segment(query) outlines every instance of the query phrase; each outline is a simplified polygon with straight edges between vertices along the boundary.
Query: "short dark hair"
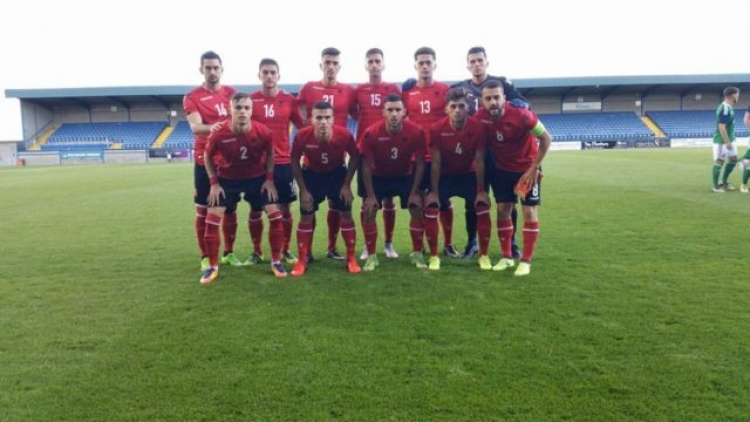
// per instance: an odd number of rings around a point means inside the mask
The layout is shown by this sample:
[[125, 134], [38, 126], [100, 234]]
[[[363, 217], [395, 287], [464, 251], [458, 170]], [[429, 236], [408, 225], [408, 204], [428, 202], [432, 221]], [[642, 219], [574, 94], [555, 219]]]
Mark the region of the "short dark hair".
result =
[[367, 50], [365, 57], [369, 57], [371, 55], [376, 54], [380, 54], [381, 56], [385, 56], [384, 55], [383, 51], [379, 48], [371, 48]]
[[502, 83], [498, 80], [491, 79], [487, 80], [482, 89], [493, 89], [500, 88], [503, 92], [504, 90]]
[[460, 87], [455, 87], [457, 88], [452, 88], [447, 92], [445, 97], [446, 103], [453, 101], [455, 102], [460, 100], [464, 100], [468, 103], [468, 98], [469, 92], [466, 88]]
[[389, 93], [385, 99], [385, 102], [403, 102], [403, 98], [402, 98], [401, 94], [395, 93]]
[[332, 47], [328, 47], [323, 49], [321, 53], [321, 57], [328, 55], [333, 56], [338, 56], [342, 53], [336, 48]]
[[414, 59], [416, 62], [418, 54], [419, 55], [430, 55], [435, 59], [436, 59], [436, 55], [435, 50], [429, 47], [419, 47], [414, 54]]
[[279, 66], [277, 62], [277, 61], [271, 58], [262, 58], [259, 64], [259, 69], [264, 66], [268, 65], [272, 65], [277, 67], [278, 70]]
[[740, 91], [740, 89], [736, 87], [732, 86], [727, 86], [729, 87], [724, 88], [723, 92], [723, 96], [726, 97], [728, 97], [739, 93]]
[[246, 93], [242, 92], [236, 92], [231, 98], [231, 103], [236, 103], [244, 99], [249, 99], [250, 95]]
[[217, 52], [210, 50], [205, 52], [201, 55], [201, 59], [200, 62], [202, 66], [205, 60], [218, 60], [221, 65], [223, 63], [222, 62], [221, 58]]
[[331, 104], [325, 101], [317, 101], [313, 106], [313, 110], [323, 110], [332, 109], [332, 108]]
[[467, 57], [468, 59], [468, 56], [473, 54], [477, 54], [481, 53], [482, 54], [486, 57], [486, 52], [484, 47], [480, 46], [474, 46], [476, 47], [472, 47], [468, 50]]

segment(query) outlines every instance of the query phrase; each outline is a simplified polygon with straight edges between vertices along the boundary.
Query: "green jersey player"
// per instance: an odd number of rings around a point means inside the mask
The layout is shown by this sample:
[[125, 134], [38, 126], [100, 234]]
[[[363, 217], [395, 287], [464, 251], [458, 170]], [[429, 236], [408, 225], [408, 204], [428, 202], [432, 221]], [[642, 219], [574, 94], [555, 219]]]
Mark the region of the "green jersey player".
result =
[[[723, 102], [717, 107], [716, 114], [716, 131], [713, 140], [713, 154], [714, 162], [712, 174], [713, 188], [713, 192], [724, 192], [727, 190], [734, 190], [734, 187], [728, 183], [728, 178], [735, 167], [737, 162], [737, 153], [735, 131], [734, 129], [735, 117], [734, 107], [738, 102], [740, 91], [737, 87], [730, 86], [723, 89]], [[719, 184], [719, 182], [722, 166], [724, 166], [724, 171]], [[725, 158], [727, 162], [725, 166]]]

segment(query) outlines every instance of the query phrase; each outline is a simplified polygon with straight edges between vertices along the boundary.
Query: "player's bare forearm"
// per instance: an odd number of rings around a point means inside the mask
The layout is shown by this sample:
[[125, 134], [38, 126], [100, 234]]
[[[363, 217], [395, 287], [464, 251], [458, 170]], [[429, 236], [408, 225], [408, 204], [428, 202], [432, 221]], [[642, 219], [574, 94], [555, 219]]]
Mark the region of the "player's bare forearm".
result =
[[366, 158], [363, 158], [363, 164], [360, 170], [362, 173], [362, 177], [366, 192], [368, 197], [375, 197], [374, 189], [372, 181], [372, 177], [371, 170], [370, 160]]
[[431, 183], [430, 184], [432, 190], [437, 192], [439, 183], [441, 167], [441, 158], [440, 151], [436, 149], [432, 149], [432, 159], [430, 179]]
[[484, 163], [484, 151], [476, 151], [475, 156], [475, 172], [478, 190], [483, 190], [485, 177], [484, 176], [485, 172]]
[[721, 122], [718, 126], [719, 131], [723, 141], [728, 147], [731, 146], [731, 141], [728, 134], [726, 127], [726, 125], [722, 123]]
[[411, 190], [410, 195], [416, 194], [418, 190], [422, 180], [424, 176], [424, 158], [421, 156], [416, 159], [415, 163], [414, 178]]
[[296, 157], [292, 156], [292, 171], [293, 177], [296, 182], [300, 192], [307, 191], [306, 185], [304, 181], [300, 164], [300, 157]]

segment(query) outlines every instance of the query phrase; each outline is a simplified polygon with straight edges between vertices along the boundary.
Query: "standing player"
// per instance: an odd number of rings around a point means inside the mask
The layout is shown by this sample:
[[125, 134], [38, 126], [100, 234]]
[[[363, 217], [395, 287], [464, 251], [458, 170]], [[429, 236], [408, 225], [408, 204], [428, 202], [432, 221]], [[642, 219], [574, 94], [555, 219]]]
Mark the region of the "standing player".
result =
[[[323, 78], [319, 81], [312, 81], [305, 84], [301, 89], [298, 96], [299, 105], [303, 116], [309, 121], [312, 108], [314, 104], [320, 101], [328, 102], [332, 107], [334, 115], [333, 121], [336, 125], [347, 128], [348, 116], [354, 109], [354, 91], [352, 87], [337, 80], [340, 69], [340, 51], [332, 46], [322, 50], [320, 67], [323, 73]], [[327, 216], [328, 230], [328, 240], [327, 257], [334, 259], [341, 260], [345, 258], [337, 252], [336, 243], [341, 224], [339, 213], [332, 208], [329, 200], [329, 208]]]
[[411, 261], [420, 268], [425, 268], [423, 253], [424, 226], [422, 214], [423, 202], [419, 189], [424, 171], [425, 138], [423, 129], [417, 124], [404, 119], [405, 110], [401, 94], [393, 93], [384, 98], [384, 105], [380, 121], [372, 125], [365, 131], [360, 147], [362, 163], [360, 170], [363, 181], [364, 193], [359, 193], [363, 200], [363, 211], [365, 215], [363, 222], [363, 228], [368, 255], [362, 270], [373, 271], [378, 264], [376, 245], [378, 234], [376, 219], [377, 211], [385, 198], [399, 197], [402, 209], [408, 207], [411, 217], [409, 228], [412, 242]]
[[[445, 96], [449, 89], [448, 85], [434, 80], [434, 72], [437, 66], [435, 51], [429, 47], [420, 47], [414, 54], [415, 64], [414, 66], [418, 77], [415, 85], [404, 91], [405, 106], [410, 120], [422, 126], [428, 139], [431, 125], [446, 116], [445, 107]], [[443, 229], [444, 239], [444, 253], [448, 256], [455, 258], [460, 256], [452, 243], [453, 210], [450, 202], [440, 203], [440, 221]], [[428, 149], [425, 159], [425, 175], [430, 174], [431, 157]], [[423, 177], [421, 188], [425, 191], [429, 189], [430, 177]]]
[[502, 85], [496, 81], [488, 81], [482, 92], [483, 108], [479, 110], [475, 116], [485, 124], [486, 146], [493, 154], [495, 167], [491, 181], [492, 190], [497, 204], [497, 230], [503, 256], [492, 269], [496, 271], [503, 271], [515, 265], [511, 249], [511, 237], [514, 230], [511, 213], [515, 203], [520, 196], [524, 219], [523, 234], [523, 249], [520, 262], [515, 272], [516, 277], [529, 275], [531, 262], [539, 233], [538, 207], [541, 202], [540, 168], [551, 142], [551, 137], [534, 112], [528, 109], [516, 107], [505, 103]]
[[[280, 78], [279, 65], [274, 59], [265, 58], [260, 61], [258, 77], [262, 84], [261, 89], [251, 94], [253, 102], [253, 119], [267, 126], [273, 133], [275, 163], [274, 174], [274, 183], [279, 195], [279, 207], [283, 215], [284, 239], [283, 256], [286, 263], [291, 264], [295, 263], [296, 259], [289, 249], [290, 240], [293, 226], [293, 217], [288, 205], [297, 199], [296, 190], [292, 173], [290, 153], [291, 149], [289, 136], [290, 132], [290, 123], [295, 125], [299, 129], [305, 126], [296, 102], [292, 95], [280, 89], [278, 83]], [[263, 229], [262, 212], [258, 209], [252, 209], [249, 215], [248, 223], [254, 250], [246, 263], [253, 264], [263, 261], [261, 243]]]
[[[481, 106], [482, 89], [488, 81], [497, 81], [501, 83], [508, 102], [519, 107], [529, 108], [528, 101], [520, 94], [509, 80], [503, 76], [493, 76], [488, 74], [487, 69], [489, 65], [484, 47], [478, 46], [469, 49], [467, 55], [467, 68], [473, 77], [450, 86], [453, 88], [461, 87], [469, 90], [469, 115], [474, 115]], [[467, 204], [465, 217], [468, 243], [461, 258], [470, 259], [479, 251], [476, 239], [477, 223], [476, 214], [473, 209], [473, 204]], [[485, 154], [485, 189], [489, 189], [489, 178], [494, 167], [492, 161], [492, 154]], [[515, 231], [512, 238], [512, 248], [514, 258], [520, 258], [520, 251], [515, 243]], [[515, 228], [517, 221], [517, 213], [515, 205], [512, 212], [512, 218]]]
[[[205, 162], [211, 186], [208, 199], [209, 207], [206, 219], [206, 244], [209, 256], [210, 266], [199, 281], [204, 284], [210, 283], [218, 277], [218, 226], [221, 221], [226, 207], [238, 203], [242, 194], [254, 209], [265, 208], [269, 221], [269, 236], [272, 252], [271, 271], [277, 277], [284, 277], [288, 274], [280, 262], [283, 239], [282, 213], [276, 204], [278, 197], [273, 181], [274, 163], [273, 141], [271, 130], [259, 123], [251, 121], [252, 109], [252, 101], [248, 95], [243, 93], [235, 93], [231, 100], [231, 119], [209, 135], [205, 151], [208, 158]], [[217, 169], [216, 162], [220, 156], [223, 165]]]
[[[341, 214], [341, 233], [346, 245], [347, 270], [352, 274], [362, 271], [354, 256], [356, 243], [356, 230], [351, 214], [352, 193], [350, 185], [358, 164], [359, 156], [354, 138], [348, 129], [334, 124], [334, 114], [331, 104], [322, 100], [311, 107], [311, 125], [298, 131], [292, 147], [292, 166], [294, 177], [299, 187], [300, 197], [300, 221], [298, 225], [297, 236], [299, 251], [299, 259], [292, 269], [292, 276], [300, 276], [305, 274], [309, 258], [308, 255], [314, 232], [314, 216], [320, 203], [327, 198], [332, 208]], [[304, 157], [304, 169], [299, 163]], [[348, 169], [345, 161], [349, 154]]]
[[430, 178], [431, 182], [431, 190], [425, 200], [425, 228], [430, 251], [429, 270], [440, 270], [440, 259], [438, 255], [438, 219], [439, 203], [444, 202], [455, 196], [463, 198], [467, 204], [472, 204], [472, 208], [477, 213], [480, 242], [480, 254], [479, 263], [482, 270], [490, 270], [492, 266], [487, 253], [491, 232], [490, 205], [484, 186], [484, 163], [485, 137], [483, 125], [480, 121], [468, 117], [469, 101], [468, 90], [461, 88], [452, 88], [446, 95], [446, 113], [449, 115], [432, 125], [429, 138], [432, 161]]
[[[748, 187], [748, 182], [750, 179], [750, 147], [743, 156], [740, 164], [742, 171], [742, 178], [741, 193], [750, 193], [750, 189]], [[743, 121], [746, 127], [750, 130], [750, 104], [743, 117]]]
[[[380, 48], [371, 48], [366, 53], [366, 61], [365, 68], [369, 75], [369, 81], [357, 86], [354, 92], [356, 113], [358, 117], [357, 134], [357, 144], [361, 149], [364, 132], [373, 124], [383, 120], [383, 104], [386, 97], [390, 94], [401, 92], [395, 84], [382, 81], [382, 74], [385, 67], [383, 53]], [[395, 258], [399, 257], [392, 243], [395, 226], [396, 208], [392, 197], [383, 198], [383, 216], [385, 240], [384, 247], [384, 253], [387, 258]], [[358, 174], [358, 193], [365, 198], [366, 194], [362, 180], [362, 170]], [[368, 250], [364, 249], [360, 258], [365, 260], [368, 255]], [[364, 228], [364, 209], [361, 220]]]
[[[228, 112], [230, 99], [236, 91], [233, 87], [221, 85], [220, 81], [223, 71], [222, 61], [219, 55], [213, 51], [208, 51], [201, 55], [201, 64], [200, 71], [204, 78], [203, 84], [186, 94], [183, 99], [183, 107], [186, 118], [194, 135], [194, 200], [196, 208], [195, 230], [202, 256], [201, 261], [201, 271], [205, 271], [209, 265], [208, 254], [205, 243], [207, 200], [210, 190], [209, 180], [206, 172], [204, 151], [208, 134], [218, 127], [218, 123], [228, 117]], [[228, 263], [235, 266], [242, 264], [232, 252], [237, 225], [236, 220], [236, 214], [233, 209], [225, 214], [223, 225], [225, 245], [225, 255], [222, 259], [223, 263]]]
[[[719, 193], [736, 190], [733, 186], [728, 183], [728, 177], [735, 168], [737, 161], [737, 153], [735, 129], [735, 116], [734, 107], [738, 102], [740, 91], [738, 87], [728, 86], [723, 91], [723, 102], [717, 107], [716, 114], [716, 129], [713, 141], [714, 145], [713, 150], [714, 165], [712, 171], [713, 191]], [[722, 165], [725, 168], [722, 176]], [[724, 159], [727, 159], [726, 165], [724, 166]]]

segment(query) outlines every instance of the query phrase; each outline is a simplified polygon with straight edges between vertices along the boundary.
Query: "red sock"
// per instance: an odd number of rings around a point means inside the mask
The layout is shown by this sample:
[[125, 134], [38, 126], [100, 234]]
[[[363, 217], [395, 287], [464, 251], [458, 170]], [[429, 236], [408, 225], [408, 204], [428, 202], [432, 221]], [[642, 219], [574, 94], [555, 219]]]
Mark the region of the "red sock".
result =
[[282, 252], [289, 252], [290, 248], [291, 237], [293, 228], [293, 214], [287, 209], [282, 210], [282, 216], [283, 234], [284, 238], [283, 243]]
[[308, 257], [310, 244], [313, 237], [314, 230], [314, 226], [312, 222], [300, 221], [297, 228], [297, 238], [299, 259], [306, 263]]
[[356, 235], [356, 227], [354, 221], [351, 219], [341, 221], [341, 233], [345, 243], [346, 247], [347, 259], [355, 259]]
[[491, 229], [490, 206], [482, 204], [476, 206], [477, 224], [477, 228], [479, 252], [479, 256], [483, 256], [488, 255], [489, 244], [491, 237]]
[[452, 245], [453, 214], [452, 204], [445, 210], [439, 212], [440, 224], [441, 224], [444, 236], [444, 245]]
[[201, 254], [202, 258], [208, 256], [207, 248], [206, 247], [205, 242], [206, 222], [205, 224], [207, 209], [205, 206], [196, 205], [196, 211], [195, 226], [196, 236]]
[[438, 214], [442, 215], [437, 207], [431, 206], [424, 209], [423, 221], [425, 230], [425, 234], [430, 251], [430, 256], [438, 256], [438, 239], [439, 233]]
[[273, 263], [279, 262], [281, 258], [284, 241], [284, 229], [282, 221], [283, 218], [281, 210], [275, 210], [269, 213], [268, 212], [269, 228], [269, 242], [271, 246], [271, 258]]
[[525, 222], [523, 229], [523, 250], [521, 259], [522, 261], [531, 262], [537, 240], [538, 240], [539, 230], [539, 221], [532, 221], [530, 222]]
[[424, 225], [423, 221], [412, 218], [409, 225], [409, 230], [412, 243], [412, 251], [421, 253], [424, 247]]
[[220, 215], [210, 213], [206, 216], [205, 223], [205, 235], [204, 235], [206, 247], [210, 264], [213, 267], [218, 267], [219, 261], [219, 245], [220, 241], [219, 234], [222, 218]]
[[363, 231], [368, 254], [372, 255], [376, 253], [376, 248], [378, 232], [378, 227], [376, 222], [372, 224], [363, 224]]
[[383, 218], [385, 241], [387, 243], [392, 243], [395, 228], [396, 214], [396, 207], [393, 198], [387, 198], [383, 204]]
[[329, 209], [327, 214], [328, 234], [328, 251], [336, 249], [336, 244], [341, 225], [340, 214], [338, 210]]
[[249, 215], [248, 224], [249, 231], [253, 246], [253, 251], [259, 255], [262, 255], [262, 248], [261, 244], [264, 226], [262, 212], [251, 211]]
[[503, 257], [510, 258], [512, 257], [512, 242], [513, 226], [512, 219], [508, 218], [507, 219], [503, 219], [498, 222], [497, 231], [498, 237], [500, 241], [501, 251]]
[[233, 246], [236, 238], [237, 226], [237, 216], [235, 211], [230, 212], [225, 212], [222, 222], [222, 232], [224, 239], [224, 252], [225, 254], [233, 252]]

